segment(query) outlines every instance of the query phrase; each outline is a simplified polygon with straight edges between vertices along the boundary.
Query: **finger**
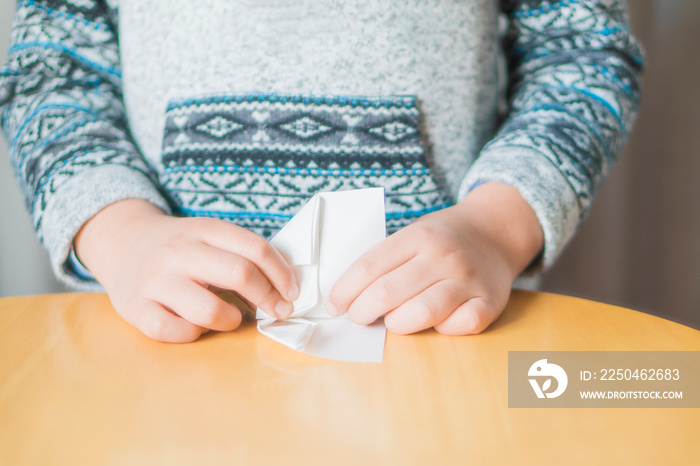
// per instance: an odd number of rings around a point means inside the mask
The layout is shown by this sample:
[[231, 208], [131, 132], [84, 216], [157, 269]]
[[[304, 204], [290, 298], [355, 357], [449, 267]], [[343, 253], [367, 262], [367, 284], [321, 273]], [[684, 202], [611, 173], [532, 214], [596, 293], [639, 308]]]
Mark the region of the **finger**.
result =
[[360, 325], [367, 325], [423, 292], [438, 281], [432, 272], [436, 267], [430, 267], [430, 261], [419, 256], [412, 259], [397, 268], [378, 278], [363, 290], [359, 296], [353, 301], [348, 310], [348, 315], [353, 322]]
[[448, 279], [438, 282], [386, 315], [384, 321], [387, 329], [396, 334], [405, 334], [414, 333], [431, 327], [445, 320], [464, 300], [464, 286], [460, 287], [457, 281]]
[[270, 315], [277, 318], [286, 318], [293, 310], [292, 304], [283, 297], [271, 283], [267, 276], [263, 274], [257, 266], [246, 258], [203, 243], [199, 243], [188, 249], [182, 258], [186, 265], [190, 277], [194, 280], [234, 291]]
[[380, 277], [401, 266], [415, 256], [415, 247], [403, 239], [400, 231], [378, 244], [365, 253], [349, 267], [332, 287], [326, 305], [329, 315], [339, 316], [345, 313], [357, 297], [371, 284]]
[[210, 285], [205, 287], [215, 294], [221, 299], [236, 306], [244, 315], [244, 317], [247, 312], [256, 310], [256, 306], [251, 302], [243, 297], [239, 293]]
[[298, 297], [299, 291], [299, 286], [291, 268], [277, 250], [264, 238], [246, 229], [223, 222], [211, 222], [212, 228], [204, 228], [201, 236], [206, 244], [246, 258], [254, 263], [281, 295], [288, 301], [292, 301]]
[[136, 318], [134, 321], [129, 320], [132, 324], [149, 338], [159, 341], [173, 343], [184, 343], [194, 341], [209, 329], [204, 329], [166, 310], [162, 305], [150, 300], [143, 300]]
[[434, 326], [439, 333], [447, 335], [459, 335], [478, 334], [484, 330], [499, 317], [503, 310], [504, 306], [497, 305], [493, 300], [486, 297], [474, 297], [461, 305], [449, 316], [442, 322]]
[[167, 289], [161, 289], [151, 298], [159, 302], [186, 320], [198, 326], [214, 330], [229, 331], [238, 327], [242, 319], [241, 311], [234, 305], [226, 302], [197, 283], [187, 279], [177, 279], [168, 283]]
[[249, 309], [254, 310], [256, 306], [252, 302], [246, 299], [237, 293], [231, 290], [225, 288], [219, 287], [209, 284], [203, 284], [204, 287], [218, 296], [225, 301], [230, 302], [236, 306], [241, 310], [241, 305], [246, 305]]

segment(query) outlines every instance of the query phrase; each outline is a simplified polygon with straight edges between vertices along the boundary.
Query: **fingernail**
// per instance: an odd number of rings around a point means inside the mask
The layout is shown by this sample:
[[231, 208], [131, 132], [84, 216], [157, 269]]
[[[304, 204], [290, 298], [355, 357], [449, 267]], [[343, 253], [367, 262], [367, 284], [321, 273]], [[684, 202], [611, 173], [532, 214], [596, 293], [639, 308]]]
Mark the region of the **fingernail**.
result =
[[288, 291], [288, 298], [293, 301], [294, 300], [298, 298], [300, 292], [299, 287], [296, 282], [293, 282], [291, 286]]
[[333, 316], [334, 317], [338, 317], [340, 314], [338, 310], [331, 302], [327, 302], [326, 305], [326, 309], [329, 315]]
[[283, 320], [287, 318], [293, 311], [293, 306], [290, 302], [286, 301], [279, 301], [275, 307], [275, 312], [277, 316], [278, 320]]

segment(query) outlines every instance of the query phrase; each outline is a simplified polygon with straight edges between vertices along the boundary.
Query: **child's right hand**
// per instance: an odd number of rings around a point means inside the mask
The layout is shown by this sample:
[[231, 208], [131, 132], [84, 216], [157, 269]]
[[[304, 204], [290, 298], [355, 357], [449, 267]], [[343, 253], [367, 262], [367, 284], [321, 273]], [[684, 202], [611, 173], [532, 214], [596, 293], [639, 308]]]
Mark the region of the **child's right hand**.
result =
[[76, 252], [81, 261], [105, 288], [118, 314], [152, 339], [169, 342], [192, 342], [208, 330], [230, 331], [238, 327], [242, 318], [240, 309], [216, 296], [208, 287], [231, 290], [250, 304], [253, 309], [257, 306], [271, 316], [283, 319], [293, 312], [291, 301], [298, 297], [299, 287], [291, 268], [267, 240], [245, 229], [220, 220], [208, 218], [180, 218], [170, 217], [145, 200], [129, 199], [112, 204], [101, 211], [85, 224], [74, 240]]

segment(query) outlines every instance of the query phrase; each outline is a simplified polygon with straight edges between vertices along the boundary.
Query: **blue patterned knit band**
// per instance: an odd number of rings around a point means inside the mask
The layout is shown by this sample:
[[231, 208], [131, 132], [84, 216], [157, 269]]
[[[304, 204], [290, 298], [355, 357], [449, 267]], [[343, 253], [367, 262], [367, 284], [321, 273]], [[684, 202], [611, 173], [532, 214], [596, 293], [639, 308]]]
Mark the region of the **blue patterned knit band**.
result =
[[317, 192], [376, 187], [385, 187], [387, 230], [391, 233], [408, 224], [420, 216], [451, 205], [433, 180], [425, 156], [419, 123], [419, 112], [413, 97], [372, 98], [360, 97], [309, 97], [272, 94], [246, 94], [212, 97], [171, 102], [167, 110], [162, 159], [164, 166], [161, 182], [175, 212], [187, 216], [210, 216], [226, 219], [266, 237], [272, 236]]

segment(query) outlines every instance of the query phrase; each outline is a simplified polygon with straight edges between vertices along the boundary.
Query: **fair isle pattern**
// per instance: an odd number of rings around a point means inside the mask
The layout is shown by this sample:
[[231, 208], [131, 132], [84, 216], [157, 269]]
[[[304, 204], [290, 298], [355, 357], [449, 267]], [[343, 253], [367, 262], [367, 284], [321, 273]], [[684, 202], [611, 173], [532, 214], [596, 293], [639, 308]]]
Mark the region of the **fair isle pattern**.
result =
[[575, 192], [582, 218], [589, 211], [595, 192], [623, 147], [636, 116], [640, 93], [638, 77], [643, 65], [643, 52], [629, 32], [625, 2], [618, 0], [595, 1], [565, 0], [554, 2], [504, 0], [504, 9], [512, 18], [507, 38], [511, 71], [510, 84], [510, 115], [497, 136], [484, 150], [484, 154], [511, 146], [534, 148], [562, 172]]
[[246, 94], [214, 96], [171, 102], [167, 111], [162, 156], [164, 168], [160, 180], [176, 213], [190, 216], [211, 216], [230, 220], [268, 238], [273, 235], [317, 192], [374, 187], [385, 187], [388, 233], [394, 232], [420, 216], [450, 205], [434, 181], [426, 161], [420, 130], [419, 113], [414, 97], [394, 97], [380, 98], [329, 96], [322, 97], [269, 94]]
[[0, 119], [9, 143], [10, 157], [23, 189], [39, 237], [43, 240], [42, 219], [49, 198], [72, 177], [92, 167], [111, 164], [128, 167], [154, 179], [132, 141], [128, 131], [121, 95], [121, 74], [116, 36], [105, 4], [89, 0], [59, 1], [29, 1], [18, 2], [9, 53], [9, 62], [0, 72]]
[[[163, 169], [153, 175], [132, 139], [123, 102], [117, 12], [104, 0], [18, 0], [7, 65], [0, 69], [0, 123], [10, 145], [10, 156], [39, 236], [49, 251], [55, 271], [74, 286], [82, 282], [64, 263], [72, 241], [87, 211], [95, 212], [116, 200], [140, 195], [160, 206], [166, 205], [158, 189], [185, 215], [214, 215], [243, 223], [270, 235], [315, 191], [380, 185], [388, 188], [389, 229], [394, 230], [417, 216], [443, 204], [424, 161], [415, 114], [400, 105], [378, 105], [395, 113], [380, 124], [380, 112], [375, 106], [360, 107], [361, 122], [355, 123], [346, 102], [293, 102], [289, 110], [270, 99], [245, 104], [264, 114], [253, 115], [242, 102], [180, 102], [169, 110]], [[485, 180], [511, 182], [531, 201], [545, 232], [545, 262], [550, 264], [570, 236], [581, 218], [589, 209], [594, 193], [619, 153], [635, 118], [639, 99], [639, 75], [643, 65], [642, 52], [630, 32], [623, 0], [501, 0], [501, 8], [511, 22], [504, 49], [509, 59], [509, 113], [498, 134], [481, 153], [462, 184], [467, 187]], [[521, 148], [530, 158], [527, 167], [511, 168], [507, 155]], [[459, 157], [432, 160], [444, 170], [459, 168]], [[335, 76], [334, 60], [319, 49], [316, 63], [329, 64], [329, 76]], [[160, 44], [144, 42], [144, 52], [157, 51]], [[404, 8], [405, 2], [385, 1], [386, 8]], [[397, 94], [404, 91], [401, 82], [389, 82]], [[177, 14], [195, 14], [200, 6], [194, 1], [191, 9]], [[255, 60], [256, 49], [237, 51]], [[200, 64], [183, 63], [182, 75]], [[428, 96], [432, 99], [452, 99], [448, 94]], [[265, 106], [274, 107], [264, 119]], [[477, 154], [466, 154], [467, 161]]]

